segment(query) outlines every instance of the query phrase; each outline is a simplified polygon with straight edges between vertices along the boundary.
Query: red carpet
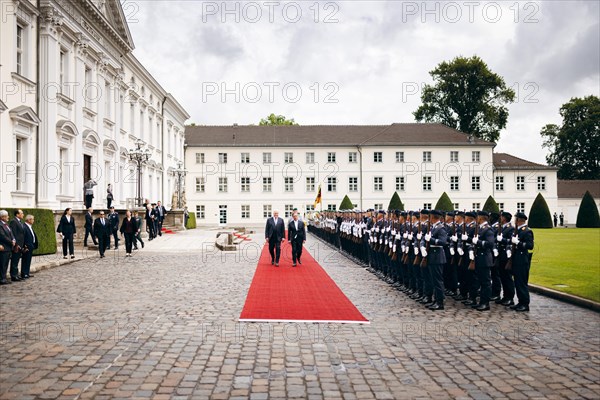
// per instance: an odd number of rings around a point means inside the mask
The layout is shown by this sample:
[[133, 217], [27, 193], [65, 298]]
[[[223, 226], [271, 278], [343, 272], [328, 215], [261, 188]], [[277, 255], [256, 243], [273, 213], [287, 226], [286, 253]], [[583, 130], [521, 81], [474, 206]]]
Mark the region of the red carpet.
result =
[[291, 253], [291, 245], [286, 241], [282, 246], [282, 252], [279, 267], [272, 266], [267, 244], [264, 247], [241, 314], [239, 320], [257, 322], [328, 322], [351, 323], [369, 323], [310, 254], [304, 248], [302, 256], [302, 264], [292, 268]]

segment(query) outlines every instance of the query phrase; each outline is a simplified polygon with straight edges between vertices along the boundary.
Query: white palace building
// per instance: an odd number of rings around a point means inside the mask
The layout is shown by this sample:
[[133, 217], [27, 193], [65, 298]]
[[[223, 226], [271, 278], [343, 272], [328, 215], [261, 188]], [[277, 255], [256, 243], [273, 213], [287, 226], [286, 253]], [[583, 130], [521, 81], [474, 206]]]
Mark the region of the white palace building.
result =
[[105, 206], [107, 183], [112, 183], [116, 208], [130, 206], [136, 195], [137, 176], [136, 166], [129, 161], [129, 152], [140, 139], [150, 155], [142, 170], [142, 197], [162, 201], [169, 207], [177, 183], [173, 172], [184, 157], [184, 125], [189, 116], [179, 103], [164, 89], [132, 54], [134, 45], [121, 4], [118, 0], [1, 0], [0, 49], [0, 158], [2, 182], [0, 186], [0, 204], [4, 207], [32, 207], [62, 209], [66, 207], [83, 208], [83, 183], [91, 178], [96, 181], [94, 206]]
[[542, 192], [552, 213], [557, 210], [557, 168], [533, 163], [504, 153], [494, 153], [494, 143], [480, 140], [440, 124], [408, 123], [395, 125], [370, 126], [187, 126], [186, 131], [186, 186], [188, 209], [195, 213], [198, 225], [259, 224], [276, 209], [286, 217], [295, 208], [304, 213], [311, 211], [320, 185], [323, 203], [316, 208], [335, 210], [346, 194], [358, 209], [386, 209], [394, 192], [398, 193], [406, 209], [432, 208], [445, 191], [458, 210], [480, 209], [491, 194], [502, 209], [512, 212], [521, 211], [528, 213], [536, 196]]

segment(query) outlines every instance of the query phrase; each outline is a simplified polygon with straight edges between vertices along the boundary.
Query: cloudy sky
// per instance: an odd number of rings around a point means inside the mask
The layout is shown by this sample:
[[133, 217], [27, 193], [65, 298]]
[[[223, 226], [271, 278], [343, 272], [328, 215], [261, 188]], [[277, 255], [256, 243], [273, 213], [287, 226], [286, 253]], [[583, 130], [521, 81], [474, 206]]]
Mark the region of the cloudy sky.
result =
[[215, 125], [256, 123], [270, 113], [283, 114], [301, 124], [384, 124], [415, 121], [412, 114], [420, 104], [420, 88], [431, 81], [428, 72], [441, 62], [459, 56], [478, 55], [516, 91], [517, 99], [510, 107], [509, 125], [502, 132], [496, 151], [507, 152], [533, 161], [544, 162], [546, 151], [541, 147], [540, 128], [548, 123], [560, 123], [559, 108], [572, 97], [600, 94], [600, 13], [598, 1], [416, 2], [386, 1], [300, 1], [292, 2], [127, 0], [123, 4], [136, 47], [134, 53], [163, 86], [175, 96], [191, 115], [190, 123]]

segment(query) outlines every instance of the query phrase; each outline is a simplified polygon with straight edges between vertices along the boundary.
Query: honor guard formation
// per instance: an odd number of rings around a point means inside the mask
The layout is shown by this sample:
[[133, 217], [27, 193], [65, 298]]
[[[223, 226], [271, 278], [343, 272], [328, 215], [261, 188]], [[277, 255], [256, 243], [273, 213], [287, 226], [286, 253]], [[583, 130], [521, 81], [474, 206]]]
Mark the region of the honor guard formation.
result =
[[[488, 311], [492, 302], [519, 312], [529, 311], [530, 298], [528, 288], [528, 279], [534, 240], [533, 232], [527, 227], [527, 216], [519, 211], [514, 217], [508, 212], [496, 213], [483, 211], [459, 212], [446, 212], [435, 210], [407, 211], [391, 210], [387, 211], [370, 209], [365, 211], [316, 212], [309, 216], [309, 231], [342, 251], [380, 278], [430, 310], [443, 310], [447, 296], [478, 311]], [[516, 293], [518, 303], [513, 302]]]

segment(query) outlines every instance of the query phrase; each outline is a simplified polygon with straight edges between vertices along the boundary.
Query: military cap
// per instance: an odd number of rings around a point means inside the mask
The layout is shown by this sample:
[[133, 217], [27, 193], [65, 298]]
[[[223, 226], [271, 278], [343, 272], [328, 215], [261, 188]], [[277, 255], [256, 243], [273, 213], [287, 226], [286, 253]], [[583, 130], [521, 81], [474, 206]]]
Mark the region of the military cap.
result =
[[444, 214], [441, 211], [437, 210], [431, 210], [430, 213], [432, 215], [438, 216], [442, 216]]
[[425, 215], [429, 215], [430, 213], [430, 211], [426, 209], [422, 209], [424, 210], [421, 210], [421, 214]]
[[490, 215], [490, 217], [497, 220], [500, 216], [500, 214], [496, 212], [491, 212]]
[[116, 207], [112, 206], [108, 209], [114, 209]]
[[457, 215], [457, 213], [453, 211], [449, 211], [445, 213], [447, 215], [445, 216], [455, 217], [453, 216]]
[[372, 208], [370, 208], [365, 211], [367, 212], [372, 212], [375, 210]]
[[471, 212], [466, 212], [464, 213], [466, 217], [469, 217], [476, 218], [477, 214], [477, 213], [470, 211]]
[[399, 210], [395, 210], [394, 215], [395, 213], [396, 218], [397, 217], [401, 215], [401, 211]]
[[512, 218], [512, 214], [506, 211], [503, 211], [501, 214], [501, 216], [505, 218], [510, 221]]
[[406, 217], [408, 215], [407, 212], [403, 211], [399, 214], [403, 217]]
[[463, 211], [458, 211], [454, 214], [457, 216], [465, 217], [463, 216], [465, 216], [465, 212]]
[[413, 217], [417, 217], [418, 218], [420, 217], [420, 213], [418, 212], [413, 212]]
[[527, 215], [522, 212], [517, 212], [515, 215], [516, 218], [518, 219], [527, 220]]
[[488, 212], [484, 211], [478, 211], [477, 214], [479, 216], [484, 216], [488, 217], [491, 215]]
[[387, 211], [382, 210], [379, 210], [378, 213], [380, 214], [384, 214], [385, 216], [386, 212]]

